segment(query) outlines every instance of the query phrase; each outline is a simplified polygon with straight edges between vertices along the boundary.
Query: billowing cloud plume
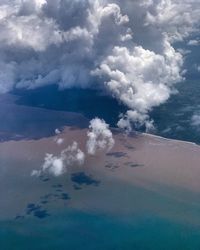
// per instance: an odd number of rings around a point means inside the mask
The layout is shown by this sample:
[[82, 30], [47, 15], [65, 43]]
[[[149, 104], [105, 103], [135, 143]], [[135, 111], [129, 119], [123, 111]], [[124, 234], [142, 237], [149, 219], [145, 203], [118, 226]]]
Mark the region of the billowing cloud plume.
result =
[[33, 170], [31, 175], [34, 176], [38, 176], [42, 174], [46, 173], [50, 174], [54, 176], [59, 176], [67, 172], [67, 168], [70, 166], [77, 165], [81, 165], [83, 164], [85, 159], [85, 155], [78, 147], [78, 146], [77, 142], [72, 142], [74, 143], [66, 148], [67, 149], [62, 150], [59, 156], [55, 156], [51, 154], [46, 154], [44, 161], [44, 163], [42, 166], [41, 170]]
[[0, 4], [0, 92], [4, 93], [16, 88], [32, 88], [57, 83], [60, 88], [69, 88], [76, 85], [87, 87], [94, 86], [94, 82], [103, 86], [113, 96], [126, 105], [130, 110], [119, 124], [134, 123], [138, 125], [142, 124], [148, 127], [152, 124], [147, 114], [150, 110], [166, 101], [172, 92], [174, 84], [182, 79], [182, 73], [183, 57], [181, 53], [175, 50], [173, 44], [177, 41], [182, 41], [199, 30], [200, 16], [200, 9], [199, 0], [123, 0], [61, 0], [2, 0]]
[[181, 80], [180, 72], [180, 68], [182, 64], [182, 56], [178, 53], [166, 42], [165, 49], [163, 55], [157, 54], [152, 51], [146, 50], [140, 46], [136, 46], [131, 50], [124, 47], [115, 47], [113, 50], [112, 55], [109, 55], [102, 63], [99, 69], [95, 70], [93, 74], [99, 75], [103, 75], [107, 77], [106, 85], [113, 95], [115, 96], [135, 112], [128, 112], [127, 117], [134, 121], [139, 125], [143, 123], [147, 120], [147, 113], [154, 107], [166, 101], [169, 97], [171, 93], [171, 88], [172, 84], [180, 80]]
[[109, 151], [114, 145], [114, 141], [111, 130], [109, 129], [109, 125], [105, 123], [105, 121], [98, 118], [94, 118], [96, 119], [92, 119], [90, 122], [89, 130], [87, 134], [88, 138], [87, 144], [86, 145], [88, 154], [93, 155], [99, 150], [104, 150]]

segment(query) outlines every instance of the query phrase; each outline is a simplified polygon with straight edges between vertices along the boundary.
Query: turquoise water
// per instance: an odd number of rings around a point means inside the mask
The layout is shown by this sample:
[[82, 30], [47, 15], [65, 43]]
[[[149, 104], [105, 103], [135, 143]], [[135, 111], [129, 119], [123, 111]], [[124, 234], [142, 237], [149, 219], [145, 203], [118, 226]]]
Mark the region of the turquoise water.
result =
[[184, 250], [193, 250], [200, 249], [200, 230], [189, 225], [177, 224], [154, 216], [130, 217], [123, 216], [115, 217], [106, 215], [94, 214], [90, 214], [78, 211], [70, 211], [56, 216], [53, 215], [47, 219], [42, 220], [27, 218], [17, 221], [9, 221], [1, 223], [0, 234], [1, 250], [34, 250], [38, 249], [51, 250], [67, 249], [68, 250], [127, 250], [173, 250], [177, 249]]

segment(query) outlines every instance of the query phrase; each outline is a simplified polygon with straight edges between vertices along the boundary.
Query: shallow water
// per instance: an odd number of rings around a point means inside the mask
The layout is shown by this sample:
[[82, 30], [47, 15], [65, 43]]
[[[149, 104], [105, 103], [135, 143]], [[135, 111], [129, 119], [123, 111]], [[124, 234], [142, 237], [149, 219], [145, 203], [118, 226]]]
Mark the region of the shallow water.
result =
[[[198, 250], [200, 246], [200, 220], [199, 169], [198, 162], [200, 149], [198, 146], [164, 140], [160, 138], [154, 138], [147, 136], [143, 136], [136, 138], [126, 138], [117, 133], [115, 137], [116, 143], [115, 148], [109, 153], [104, 153], [88, 160], [86, 166], [70, 168], [66, 175], [56, 178], [46, 175], [36, 178], [30, 176], [31, 170], [39, 167], [42, 161], [48, 145], [49, 152], [60, 152], [52, 137], [40, 140], [5, 142], [0, 144], [0, 241], [2, 250], [36, 250], [69, 250], [134, 250], [170, 250]], [[62, 136], [66, 142], [77, 135], [80, 141], [84, 140], [85, 131], [77, 129], [72, 131], [65, 130]], [[188, 170], [186, 159], [190, 157], [191, 166]], [[173, 165], [178, 158], [182, 165]], [[167, 152], [168, 157], [164, 158], [162, 154]], [[169, 160], [172, 166], [167, 166]], [[8, 156], [12, 153], [12, 157]]]
[[63, 214], [61, 213], [50, 217], [42, 221], [34, 218], [23, 219], [18, 221], [8, 221], [1, 223], [0, 233], [1, 249], [10, 250], [16, 249], [23, 250], [32, 250], [39, 249], [52, 250], [56, 249], [91, 250], [114, 250], [128, 250], [139, 249], [144, 250], [148, 249], [157, 250], [163, 250], [188, 249], [195, 250], [200, 248], [200, 233], [199, 229], [185, 224], [179, 224], [153, 216], [147, 215], [135, 217], [128, 216], [126, 217], [118, 217], [101, 214], [96, 214], [86, 213], [79, 211], [68, 211]]
[[57, 154], [62, 150], [55, 143], [53, 136], [55, 127], [62, 127], [66, 124], [73, 127], [63, 132], [62, 136], [67, 146], [76, 138], [83, 147], [88, 120], [81, 116], [58, 111], [29, 107], [13, 104], [13, 96], [4, 107], [10, 107], [10, 116], [6, 116], [6, 109], [0, 110], [6, 119], [0, 125], [4, 141], [14, 139], [14, 141], [0, 143], [0, 250], [7, 250], [52, 250], [81, 250], [176, 250], [200, 250], [200, 194], [199, 174], [200, 150], [198, 146], [175, 142], [149, 136], [123, 137], [119, 134], [115, 133], [116, 144], [114, 149], [110, 152], [94, 158], [82, 168], [75, 169], [59, 179], [44, 175], [38, 179], [30, 176], [31, 170], [40, 168], [46, 152]]

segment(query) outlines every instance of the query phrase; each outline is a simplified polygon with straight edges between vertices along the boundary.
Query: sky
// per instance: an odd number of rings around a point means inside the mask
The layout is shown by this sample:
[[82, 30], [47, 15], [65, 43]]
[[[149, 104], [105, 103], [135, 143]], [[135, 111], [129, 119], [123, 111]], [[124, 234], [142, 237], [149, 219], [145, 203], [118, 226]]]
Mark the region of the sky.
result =
[[[154, 130], [154, 121], [150, 114], [153, 109], [166, 102], [176, 91], [176, 84], [183, 81], [188, 71], [186, 61], [192, 48], [197, 48], [200, 44], [199, 30], [200, 16], [200, 9], [199, 0], [112, 0], [1, 0], [0, 5], [0, 93], [7, 93], [17, 88], [31, 89], [54, 84], [58, 85], [60, 90], [77, 87], [103, 89], [111, 96], [127, 107], [127, 111], [119, 117], [118, 126], [128, 131], [132, 130], [132, 123], [136, 127], [146, 126], [146, 131]], [[192, 70], [196, 73], [200, 72], [200, 65], [194, 62]], [[193, 119], [193, 124], [199, 124], [199, 118], [197, 114]]]

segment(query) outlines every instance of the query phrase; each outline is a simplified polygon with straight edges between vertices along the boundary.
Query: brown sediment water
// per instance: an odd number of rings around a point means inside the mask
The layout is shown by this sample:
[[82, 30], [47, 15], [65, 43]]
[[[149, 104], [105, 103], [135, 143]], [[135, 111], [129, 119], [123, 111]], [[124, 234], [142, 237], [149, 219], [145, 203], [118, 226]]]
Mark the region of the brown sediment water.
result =
[[[65, 175], [58, 177], [46, 176], [42, 179], [30, 176], [33, 169], [39, 169], [43, 163], [45, 154], [50, 153], [57, 155], [65, 148], [74, 141], [78, 142], [81, 149], [86, 152], [85, 146], [87, 137], [87, 129], [66, 127], [59, 136], [64, 139], [64, 143], [60, 145], [55, 144], [55, 136], [36, 140], [9, 141], [0, 143], [0, 195], [1, 199], [0, 208], [0, 220], [12, 218], [18, 214], [22, 214], [28, 203], [34, 202], [35, 203], [41, 202], [41, 197], [45, 196], [50, 198], [45, 206], [51, 211], [65, 210], [66, 208], [88, 211], [98, 211], [102, 213], [121, 214], [132, 214], [151, 213], [168, 219], [200, 225], [199, 213], [200, 205], [200, 184], [199, 180], [200, 172], [200, 147], [194, 144], [161, 138], [144, 134], [132, 134], [129, 136], [125, 135], [117, 130], [113, 130], [115, 142], [114, 148], [109, 152], [102, 151], [93, 156], [86, 155], [86, 160], [84, 165], [80, 167], [76, 166], [70, 167]], [[91, 182], [82, 184], [73, 180], [73, 174], [79, 174], [84, 173], [91, 178]], [[55, 192], [56, 184], [66, 194], [70, 195], [70, 200], [58, 199]], [[67, 202], [67, 208], [64, 206]]]

